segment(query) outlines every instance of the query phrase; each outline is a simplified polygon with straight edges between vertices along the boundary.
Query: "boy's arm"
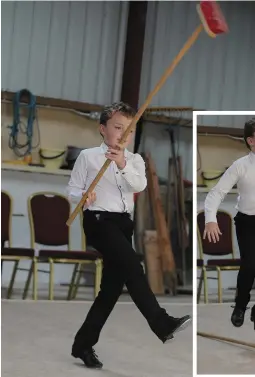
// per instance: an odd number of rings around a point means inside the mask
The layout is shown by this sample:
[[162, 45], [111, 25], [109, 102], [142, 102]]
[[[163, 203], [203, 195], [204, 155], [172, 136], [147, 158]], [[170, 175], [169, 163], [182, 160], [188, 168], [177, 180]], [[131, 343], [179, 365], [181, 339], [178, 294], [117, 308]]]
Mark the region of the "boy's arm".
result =
[[134, 192], [134, 193], [143, 191], [146, 188], [147, 184], [147, 180], [145, 170], [145, 163], [142, 157], [138, 154], [134, 154], [133, 158], [129, 160], [127, 160], [124, 169], [120, 170], [121, 175], [123, 179], [124, 180], [128, 191], [130, 192]]
[[79, 202], [82, 197], [82, 195], [84, 192], [87, 174], [87, 163], [86, 156], [81, 152], [75, 162], [68, 185], [66, 190], [68, 198], [73, 202]]
[[237, 182], [240, 176], [240, 169], [237, 163], [238, 162], [234, 162], [227, 170], [215, 186], [211, 189], [206, 198], [204, 206], [205, 214], [205, 223], [213, 222], [217, 224], [217, 211], [221, 203], [227, 194]]

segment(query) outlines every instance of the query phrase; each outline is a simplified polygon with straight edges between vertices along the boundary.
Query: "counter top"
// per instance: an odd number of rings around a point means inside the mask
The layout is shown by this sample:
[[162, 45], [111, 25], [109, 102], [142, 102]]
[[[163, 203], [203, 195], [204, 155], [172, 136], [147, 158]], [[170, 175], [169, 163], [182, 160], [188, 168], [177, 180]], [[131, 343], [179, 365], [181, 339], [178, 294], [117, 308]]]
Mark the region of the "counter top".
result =
[[42, 167], [33, 166], [18, 164], [2, 163], [1, 166], [1, 170], [8, 171], [16, 171], [30, 173], [35, 173], [51, 175], [66, 176], [70, 176], [71, 174], [71, 170], [58, 169], [52, 170], [54, 169], [49, 169]]

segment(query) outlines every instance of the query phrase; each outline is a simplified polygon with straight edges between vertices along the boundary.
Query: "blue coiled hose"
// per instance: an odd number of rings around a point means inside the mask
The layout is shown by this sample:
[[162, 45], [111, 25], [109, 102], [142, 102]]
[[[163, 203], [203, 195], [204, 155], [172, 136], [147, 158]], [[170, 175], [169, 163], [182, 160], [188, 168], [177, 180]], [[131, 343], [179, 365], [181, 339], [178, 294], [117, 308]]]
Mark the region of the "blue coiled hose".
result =
[[[36, 98], [30, 91], [26, 89], [21, 90], [16, 92], [14, 96], [13, 103], [13, 126], [8, 126], [10, 129], [9, 142], [9, 146], [18, 157], [23, 157], [31, 153], [32, 149], [37, 148], [40, 142], [38, 141], [37, 145], [33, 147], [32, 145], [34, 120], [36, 120], [38, 129], [38, 136], [39, 134], [39, 130], [37, 117]], [[26, 125], [21, 119], [21, 108], [25, 108], [27, 111], [27, 120]], [[21, 134], [26, 135], [26, 142], [20, 143], [19, 141]], [[21, 103], [21, 98], [25, 96], [28, 97], [28, 104]]]

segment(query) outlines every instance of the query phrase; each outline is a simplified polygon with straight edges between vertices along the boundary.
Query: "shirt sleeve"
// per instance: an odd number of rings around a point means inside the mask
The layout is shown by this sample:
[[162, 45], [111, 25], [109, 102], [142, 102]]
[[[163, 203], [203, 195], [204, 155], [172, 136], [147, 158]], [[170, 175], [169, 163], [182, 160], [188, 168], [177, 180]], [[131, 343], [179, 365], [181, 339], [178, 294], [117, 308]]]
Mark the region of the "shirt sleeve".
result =
[[143, 159], [139, 154], [135, 154], [132, 159], [130, 159], [126, 161], [126, 165], [124, 169], [120, 170], [122, 177], [126, 184], [127, 191], [130, 192], [137, 193], [142, 191], [146, 188], [147, 184], [147, 180], [145, 170], [145, 163]]
[[239, 180], [241, 173], [240, 168], [236, 162], [228, 168], [224, 174], [220, 179], [216, 185], [211, 189], [206, 198], [204, 206], [205, 212], [205, 223], [212, 222], [217, 222], [217, 211], [221, 203], [227, 194], [237, 182]]
[[85, 191], [85, 186], [87, 175], [87, 161], [86, 156], [85, 154], [81, 152], [75, 162], [68, 185], [66, 190], [69, 200], [73, 202], [79, 202], [82, 197], [82, 195]]

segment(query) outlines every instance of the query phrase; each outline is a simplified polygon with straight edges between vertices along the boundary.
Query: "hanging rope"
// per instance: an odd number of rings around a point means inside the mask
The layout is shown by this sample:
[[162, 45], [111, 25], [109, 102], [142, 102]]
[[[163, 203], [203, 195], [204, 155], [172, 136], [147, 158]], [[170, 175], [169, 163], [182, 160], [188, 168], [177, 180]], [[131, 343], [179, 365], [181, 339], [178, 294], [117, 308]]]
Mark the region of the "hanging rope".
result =
[[[33, 133], [33, 129], [34, 121], [36, 120], [38, 132], [39, 136], [39, 128], [38, 124], [36, 102], [36, 98], [30, 91], [26, 89], [21, 90], [16, 92], [14, 96], [13, 103], [13, 125], [7, 127], [10, 128], [9, 144], [10, 150], [11, 148], [17, 157], [23, 157], [31, 154], [32, 149], [37, 148], [40, 143], [40, 136], [36, 146], [32, 146]], [[27, 112], [27, 119], [26, 124], [21, 119], [21, 108], [24, 108]], [[25, 96], [28, 97], [28, 104], [21, 103], [21, 98]], [[22, 142], [20, 141], [21, 135], [25, 135], [26, 140]]]

